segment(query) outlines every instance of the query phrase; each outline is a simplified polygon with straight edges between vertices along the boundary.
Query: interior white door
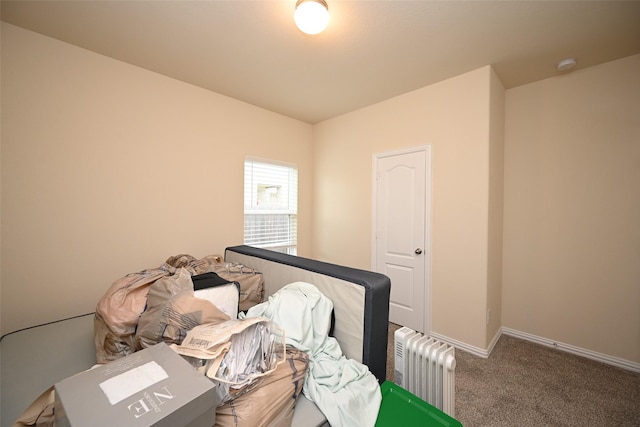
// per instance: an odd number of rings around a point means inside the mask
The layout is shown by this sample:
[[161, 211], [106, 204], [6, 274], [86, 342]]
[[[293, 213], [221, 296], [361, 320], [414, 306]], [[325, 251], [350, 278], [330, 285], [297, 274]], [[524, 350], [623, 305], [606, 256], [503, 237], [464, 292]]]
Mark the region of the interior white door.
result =
[[375, 159], [374, 210], [374, 247], [372, 254], [376, 271], [386, 274], [391, 280], [390, 313], [390, 321], [426, 333], [430, 328], [429, 304], [427, 300], [430, 295], [428, 267], [430, 254], [427, 236], [428, 228], [428, 205], [430, 186], [429, 181], [430, 147], [420, 147], [416, 149], [378, 155]]

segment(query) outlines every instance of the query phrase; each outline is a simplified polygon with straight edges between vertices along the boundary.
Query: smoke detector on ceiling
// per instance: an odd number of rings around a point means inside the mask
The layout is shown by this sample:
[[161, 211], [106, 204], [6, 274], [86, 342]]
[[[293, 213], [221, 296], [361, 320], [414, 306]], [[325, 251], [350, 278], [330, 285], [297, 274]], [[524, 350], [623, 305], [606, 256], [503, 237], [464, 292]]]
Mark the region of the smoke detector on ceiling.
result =
[[563, 60], [558, 63], [556, 67], [558, 71], [562, 72], [573, 68], [576, 66], [576, 60], [573, 58], [569, 58]]

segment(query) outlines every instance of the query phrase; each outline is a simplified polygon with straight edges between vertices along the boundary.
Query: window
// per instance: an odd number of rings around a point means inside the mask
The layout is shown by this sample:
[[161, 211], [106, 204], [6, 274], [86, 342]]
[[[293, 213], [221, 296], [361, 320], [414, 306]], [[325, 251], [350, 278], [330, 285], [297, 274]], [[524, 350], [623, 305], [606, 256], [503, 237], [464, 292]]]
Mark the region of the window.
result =
[[245, 160], [244, 183], [244, 244], [252, 246], [265, 248], [293, 255], [297, 254], [297, 168], [294, 166], [252, 159]]

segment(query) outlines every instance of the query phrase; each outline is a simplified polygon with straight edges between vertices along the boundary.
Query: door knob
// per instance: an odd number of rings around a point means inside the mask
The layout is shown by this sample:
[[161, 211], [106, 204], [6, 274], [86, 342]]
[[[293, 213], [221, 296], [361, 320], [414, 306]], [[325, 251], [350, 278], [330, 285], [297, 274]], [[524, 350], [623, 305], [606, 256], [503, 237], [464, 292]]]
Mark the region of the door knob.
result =
[[418, 248], [415, 250], [415, 254], [420, 255], [422, 253], [422, 249]]

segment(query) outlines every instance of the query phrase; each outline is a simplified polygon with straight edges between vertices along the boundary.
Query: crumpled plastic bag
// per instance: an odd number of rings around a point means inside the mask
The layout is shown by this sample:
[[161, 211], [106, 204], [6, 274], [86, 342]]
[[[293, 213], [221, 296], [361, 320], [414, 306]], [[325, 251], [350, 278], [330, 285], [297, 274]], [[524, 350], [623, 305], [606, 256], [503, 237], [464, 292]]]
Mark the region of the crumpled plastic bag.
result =
[[181, 345], [172, 345], [173, 349], [180, 354], [191, 358], [191, 362], [204, 374], [216, 382], [220, 404], [225, 403], [246, 392], [251, 384], [274, 371], [285, 359], [285, 338], [283, 330], [266, 318], [255, 317], [251, 319], [233, 319], [222, 323], [199, 325], [188, 332]]
[[189, 331], [200, 324], [219, 324], [231, 318], [208, 300], [197, 298], [194, 293], [194, 288], [190, 273], [181, 267], [174, 275], [161, 278], [150, 286], [147, 298], [147, 307], [140, 317], [135, 335], [136, 339], [136, 346], [138, 350], [152, 346], [160, 342], [164, 342], [168, 344], [181, 344]]

